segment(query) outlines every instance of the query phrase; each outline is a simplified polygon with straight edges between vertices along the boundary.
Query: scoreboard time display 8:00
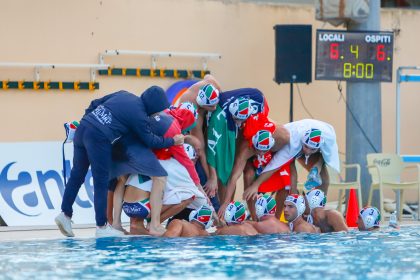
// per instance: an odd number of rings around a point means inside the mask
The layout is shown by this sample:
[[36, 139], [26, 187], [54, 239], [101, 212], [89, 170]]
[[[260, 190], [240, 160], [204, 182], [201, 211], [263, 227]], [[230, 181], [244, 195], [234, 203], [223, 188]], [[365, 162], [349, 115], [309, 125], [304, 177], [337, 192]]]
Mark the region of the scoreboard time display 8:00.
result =
[[316, 63], [315, 78], [318, 80], [328, 80], [365, 81], [375, 81], [392, 82], [393, 42], [393, 32], [368, 32], [370, 31], [355, 32], [331, 30], [317, 30], [316, 43]]

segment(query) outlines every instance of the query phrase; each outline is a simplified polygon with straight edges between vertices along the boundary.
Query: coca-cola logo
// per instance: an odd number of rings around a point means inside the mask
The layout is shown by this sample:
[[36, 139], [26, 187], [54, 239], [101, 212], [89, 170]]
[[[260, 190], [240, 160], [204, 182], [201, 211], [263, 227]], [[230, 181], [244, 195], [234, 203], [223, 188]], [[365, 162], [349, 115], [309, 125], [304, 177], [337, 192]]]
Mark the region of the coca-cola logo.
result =
[[390, 165], [391, 158], [390, 160], [390, 158], [387, 158], [383, 159], [374, 159], [373, 162], [374, 164], [382, 167], [386, 167]]

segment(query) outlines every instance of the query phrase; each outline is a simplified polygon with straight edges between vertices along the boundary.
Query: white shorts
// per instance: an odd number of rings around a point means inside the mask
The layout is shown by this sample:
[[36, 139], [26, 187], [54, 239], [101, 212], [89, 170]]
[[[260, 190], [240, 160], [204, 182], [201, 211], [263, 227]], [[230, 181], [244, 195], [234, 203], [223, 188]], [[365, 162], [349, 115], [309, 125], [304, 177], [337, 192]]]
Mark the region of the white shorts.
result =
[[[173, 158], [168, 159], [170, 160], [159, 160], [159, 161], [163, 168], [167, 171], [168, 175], [166, 185], [164, 190], [163, 205], [172, 205], [181, 203], [181, 201], [188, 199], [195, 195], [194, 201], [186, 207], [192, 209], [197, 209], [203, 205], [207, 204], [207, 200], [202, 192], [200, 192], [192, 180], [186, 168]], [[137, 188], [147, 192], [151, 192], [152, 184], [152, 180], [148, 177], [137, 174], [131, 174], [127, 180], [126, 184]]]

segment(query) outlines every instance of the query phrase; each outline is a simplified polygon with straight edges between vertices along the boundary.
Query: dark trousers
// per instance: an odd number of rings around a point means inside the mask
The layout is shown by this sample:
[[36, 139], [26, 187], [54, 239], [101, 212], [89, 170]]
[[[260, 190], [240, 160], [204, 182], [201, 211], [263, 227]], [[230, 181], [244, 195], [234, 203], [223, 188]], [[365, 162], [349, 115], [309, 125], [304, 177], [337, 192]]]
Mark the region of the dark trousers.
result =
[[71, 217], [73, 213], [73, 206], [79, 190], [85, 179], [89, 166], [91, 166], [94, 186], [94, 201], [95, 217], [97, 226], [104, 226], [107, 221], [106, 215], [107, 201], [107, 193], [109, 177], [109, 170], [111, 163], [111, 155], [112, 145], [102, 132], [101, 132], [94, 127], [82, 121], [76, 132], [74, 139], [74, 150], [73, 165], [69, 180], [66, 186], [61, 207], [62, 211], [68, 216]]

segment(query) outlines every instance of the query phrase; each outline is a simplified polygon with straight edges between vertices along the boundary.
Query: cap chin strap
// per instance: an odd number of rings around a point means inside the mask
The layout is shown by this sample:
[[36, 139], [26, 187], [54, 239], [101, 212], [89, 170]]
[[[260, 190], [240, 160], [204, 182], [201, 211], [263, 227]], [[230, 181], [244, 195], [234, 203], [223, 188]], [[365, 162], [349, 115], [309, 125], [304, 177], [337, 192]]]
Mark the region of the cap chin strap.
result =
[[[204, 226], [205, 229], [207, 229], [213, 226], [214, 220], [213, 222], [213, 218], [211, 215], [209, 222], [208, 221], [207, 225], [202, 222], [198, 220], [198, 215], [197, 218], [193, 217], [197, 214], [198, 214], [198, 210], [194, 210], [190, 212], [189, 219], [190, 222], [195, 221]], [[211, 205], [207, 205], [212, 211], [212, 215], [215, 211], [213, 206]]]
[[294, 221], [289, 222], [289, 225], [290, 231], [293, 231], [294, 225], [294, 223], [298, 217], [302, 216], [301, 215], [297, 215], [293, 220]]
[[190, 222], [194, 220], [195, 220], [194, 217], [197, 213], [197, 210], [194, 210], [190, 212], [189, 216], [189, 220]]
[[309, 214], [307, 218], [307, 222], [311, 224], [313, 224], [314, 220], [313, 222], [312, 211], [312, 209], [311, 209]]
[[310, 155], [306, 155], [305, 153], [305, 165], [308, 165], [308, 162]]
[[208, 221], [207, 225], [204, 225], [206, 230], [207, 229], [208, 229], [213, 226], [213, 219], [211, 218], [209, 222]]
[[310, 212], [307, 218], [307, 222], [311, 224], [315, 223], [314, 222], [314, 219], [312, 215], [312, 211], [317, 208], [324, 208], [324, 206], [317, 206], [313, 208], [310, 208]]
[[293, 228], [294, 228], [293, 222], [290, 222], [289, 224], [289, 228], [291, 232], [293, 232]]

